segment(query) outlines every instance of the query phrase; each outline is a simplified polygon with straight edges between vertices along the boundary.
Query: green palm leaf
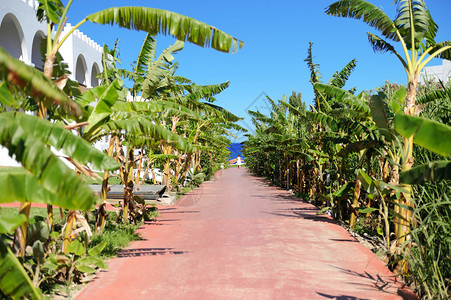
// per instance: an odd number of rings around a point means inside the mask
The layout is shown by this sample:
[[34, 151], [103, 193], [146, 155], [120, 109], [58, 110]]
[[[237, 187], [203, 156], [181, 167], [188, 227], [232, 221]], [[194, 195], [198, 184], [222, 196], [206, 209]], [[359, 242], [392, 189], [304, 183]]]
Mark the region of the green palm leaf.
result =
[[153, 64], [148, 66], [145, 79], [142, 84], [142, 97], [145, 99], [149, 99], [153, 92], [158, 88], [161, 83], [162, 79], [166, 73], [171, 72], [171, 70], [168, 64], [174, 60], [173, 54], [174, 54], [184, 48], [184, 43], [180, 41], [176, 41], [174, 44], [163, 50], [163, 51], [157, 60]]
[[[10, 156], [14, 156], [36, 179], [41, 186], [52, 194], [44, 195], [45, 191], [36, 188], [42, 197], [48, 196], [47, 200], [38, 200], [51, 204], [56, 204], [64, 208], [84, 210], [89, 209], [97, 199], [92, 192], [71, 169], [70, 170], [47, 146], [51, 145], [57, 149], [62, 150], [84, 164], [88, 162], [101, 169], [113, 169], [118, 167], [118, 163], [69, 131], [39, 118], [19, 113], [2, 113], [0, 117], [0, 144], [8, 148]], [[30, 187], [37, 185], [27, 176], [23, 182], [29, 182]], [[21, 199], [27, 199], [31, 197], [26, 188]], [[23, 186], [17, 182], [17, 177], [10, 177], [17, 186]], [[34, 136], [29, 133], [34, 132]]]
[[438, 54], [437, 57], [444, 59], [451, 60], [451, 41], [444, 41], [434, 45], [430, 53], [433, 53], [441, 49], [441, 50], [444, 50]]
[[399, 178], [400, 182], [406, 184], [423, 184], [428, 181], [451, 180], [451, 161], [436, 161], [433, 162], [414, 167], [412, 169], [400, 173]]
[[106, 85], [102, 85], [91, 89], [84, 93], [83, 97], [94, 97], [97, 101], [96, 105], [89, 116], [88, 121], [89, 125], [85, 129], [83, 135], [86, 140], [90, 141], [90, 138], [97, 129], [104, 123], [109, 119], [113, 111], [111, 107], [115, 104], [119, 97], [118, 90], [120, 87], [117, 79], [110, 84]]
[[156, 41], [153, 34], [148, 33], [144, 41], [137, 59], [136, 68], [136, 73], [141, 74], [145, 74], [147, 68], [151, 65], [152, 61], [152, 59], [154, 59], [156, 51]]
[[[433, 40], [436, 35], [438, 27], [431, 17], [429, 10], [427, 10], [424, 0], [397, 0], [395, 1], [398, 5], [398, 14], [394, 22], [395, 26], [400, 32], [409, 49], [413, 43], [418, 50], [418, 44], [427, 37]], [[412, 30], [414, 37], [414, 41], [412, 41]], [[414, 27], [412, 29], [412, 23]]]
[[368, 40], [370, 43], [373, 49], [373, 51], [378, 52], [376, 51], [383, 52], [390, 52], [398, 56], [399, 56], [394, 47], [389, 43], [377, 36], [377, 35], [367, 32]]
[[146, 115], [160, 113], [166, 113], [186, 116], [192, 119], [198, 119], [201, 117], [198, 114], [186, 107], [180, 104], [168, 101], [160, 100], [152, 100], [154, 101], [136, 102], [128, 102], [118, 101], [113, 107], [114, 110], [119, 112], [134, 113], [142, 114]]
[[146, 136], [155, 140], [157, 140], [170, 145], [180, 150], [187, 152], [193, 152], [193, 146], [185, 139], [167, 129], [162, 126], [154, 124], [149, 120], [142, 117], [137, 117], [133, 119], [123, 120], [112, 120], [105, 125], [108, 129], [113, 131], [118, 132], [122, 130], [126, 130], [127, 134], [136, 135]]
[[[58, 150], [62, 150], [66, 154], [83, 165], [90, 164], [94, 169], [101, 170], [112, 170], [119, 167], [117, 162], [100, 151], [91, 146], [89, 143], [73, 134], [68, 130], [36, 117], [27, 115], [20, 113], [14, 113], [4, 113], [0, 115], [1, 122], [6, 122], [7, 126], [14, 124], [13, 126], [17, 131], [12, 133], [12, 139], [18, 138], [26, 140], [28, 132], [23, 132], [23, 130], [28, 130], [33, 132], [33, 137], [40, 140], [43, 143], [52, 146]], [[11, 143], [16, 143], [14, 139]], [[22, 149], [26, 152], [28, 149]]]
[[65, 199], [60, 197], [56, 194], [53, 193], [40, 184], [37, 178], [31, 174], [27, 173], [2, 173], [0, 176], [0, 189], [3, 193], [0, 193], [0, 203], [23, 202], [28, 202], [48, 204], [63, 207], [65, 207]]
[[214, 102], [214, 100], [213, 96], [220, 93], [230, 86], [230, 84], [228, 80], [227, 82], [219, 84], [207, 85], [190, 85], [184, 86], [189, 93], [185, 98], [189, 101], [196, 101], [202, 99], [204, 99], [210, 102]]
[[404, 107], [404, 99], [406, 98], [407, 92], [405, 88], [404, 87], [400, 87], [392, 96], [389, 103], [389, 106], [392, 112], [396, 114], [397, 113]]
[[60, 106], [67, 114], [81, 115], [80, 107], [74, 102], [50, 80], [44, 76], [41, 72], [34, 68], [25, 64], [19, 60], [9, 55], [5, 50], [0, 47], [0, 77], [1, 81], [7, 82], [11, 90], [12, 89], [18, 89], [23, 94], [37, 98], [44, 102], [47, 107]]
[[341, 0], [343, 1], [338, 1], [332, 4], [326, 8], [326, 14], [341, 17], [345, 17], [364, 20], [362, 21], [374, 28], [375, 28], [381, 32], [383, 36], [391, 40], [395, 41], [399, 40], [395, 32], [394, 24], [390, 18], [378, 7], [366, 1], [362, 0]]
[[41, 299], [41, 293], [39, 289], [34, 287], [22, 265], [2, 239], [0, 239], [0, 290], [6, 295], [14, 299], [23, 299], [27, 298], [36, 299]]
[[398, 113], [395, 117], [395, 130], [408, 139], [413, 135], [413, 142], [427, 149], [443, 156], [447, 156], [451, 154], [451, 127], [441, 123], [431, 120], [419, 117], [406, 115], [402, 113]]
[[349, 105], [353, 108], [363, 112], [368, 112], [369, 108], [368, 104], [361, 99], [349, 92], [338, 87], [333, 86], [320, 83], [314, 85], [315, 90], [321, 93], [323, 93], [339, 102], [345, 103]]
[[188, 41], [203, 47], [210, 47], [223, 52], [234, 52], [245, 44], [236, 38], [207, 24], [186, 16], [172, 12], [153, 8], [139, 7], [115, 7], [103, 10], [90, 15], [86, 19], [92, 22], [102, 24], [116, 24], [120, 26], [126, 28], [146, 31], [153, 34], [161, 33], [170, 35], [182, 41]]
[[375, 122], [381, 134], [389, 141], [393, 140], [391, 123], [392, 121], [393, 114], [390, 110], [387, 104], [387, 97], [385, 93], [379, 92], [378, 94], [371, 97], [370, 104], [371, 112], [373, 121]]
[[352, 59], [340, 72], [336, 72], [330, 80], [329, 83], [331, 85], [340, 88], [342, 88], [345, 84], [352, 72], [355, 68], [357, 64], [357, 60], [356, 59]]

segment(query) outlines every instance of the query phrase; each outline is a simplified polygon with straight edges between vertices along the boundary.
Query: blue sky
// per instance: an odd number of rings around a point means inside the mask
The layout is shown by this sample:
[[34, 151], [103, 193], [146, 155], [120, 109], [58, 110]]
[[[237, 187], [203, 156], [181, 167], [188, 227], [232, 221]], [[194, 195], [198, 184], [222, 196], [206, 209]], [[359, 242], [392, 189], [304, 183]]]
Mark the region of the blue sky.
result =
[[[305, 59], [309, 42], [313, 42], [313, 54], [323, 76], [323, 80], [327, 82], [334, 72], [345, 66], [351, 59], [356, 58], [358, 63], [345, 88], [357, 87], [357, 91], [372, 89], [383, 84], [386, 80], [399, 83], [406, 83], [406, 76], [401, 65], [394, 55], [374, 53], [367, 40], [366, 31], [379, 34], [361, 21], [328, 16], [324, 12], [326, 7], [335, 1], [323, 0], [312, 1], [300, 0], [258, 1], [251, 0], [245, 1], [205, 1], [195, 0], [189, 1], [161, 0], [149, 1], [99, 0], [93, 1], [75, 0], [70, 12], [68, 21], [74, 25], [86, 15], [113, 6], [145, 6], [169, 10], [195, 18], [230, 34], [245, 42], [244, 48], [234, 54], [226, 54], [207, 48], [186, 44], [184, 49], [176, 55], [176, 60], [181, 64], [177, 74], [188, 78], [198, 84], [212, 84], [231, 81], [230, 87], [218, 96], [216, 104], [224, 107], [241, 117], [247, 117], [246, 108], [265, 110], [263, 100], [265, 94], [276, 100], [281, 99], [283, 95], [290, 95], [292, 91], [301, 92], [302, 98], [308, 105], [312, 103], [313, 92]], [[122, 67], [128, 67], [135, 60], [146, 33], [93, 24], [84, 24], [80, 29], [100, 44], [105, 43], [111, 47], [118, 37]], [[426, 2], [439, 29], [436, 41], [451, 40], [451, 0], [430, 0]], [[380, 7], [393, 19], [396, 14], [396, 8], [392, 4], [394, 0], [373, 0], [372, 3]], [[160, 35], [157, 39], [160, 51], [175, 41], [173, 38]], [[430, 65], [441, 64], [440, 60], [433, 60]]]

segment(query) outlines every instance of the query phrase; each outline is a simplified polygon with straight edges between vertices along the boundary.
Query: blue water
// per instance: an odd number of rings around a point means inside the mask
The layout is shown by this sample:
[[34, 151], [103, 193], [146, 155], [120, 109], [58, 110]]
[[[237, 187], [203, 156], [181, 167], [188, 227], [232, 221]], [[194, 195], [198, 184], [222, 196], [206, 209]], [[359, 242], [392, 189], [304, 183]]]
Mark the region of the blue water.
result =
[[242, 147], [241, 143], [232, 143], [228, 148], [231, 152], [231, 154], [230, 159], [234, 159], [237, 158], [238, 155], [242, 158], [244, 159], [244, 157], [242, 153]]

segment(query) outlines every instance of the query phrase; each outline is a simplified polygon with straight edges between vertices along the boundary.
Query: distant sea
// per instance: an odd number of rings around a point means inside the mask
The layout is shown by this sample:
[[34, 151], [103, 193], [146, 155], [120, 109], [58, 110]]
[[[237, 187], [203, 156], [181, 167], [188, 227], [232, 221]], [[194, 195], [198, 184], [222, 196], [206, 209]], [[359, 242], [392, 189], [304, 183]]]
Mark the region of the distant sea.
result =
[[235, 159], [238, 155], [244, 159], [244, 157], [242, 153], [242, 147], [241, 143], [232, 143], [228, 148], [231, 152], [230, 160], [231, 159]]

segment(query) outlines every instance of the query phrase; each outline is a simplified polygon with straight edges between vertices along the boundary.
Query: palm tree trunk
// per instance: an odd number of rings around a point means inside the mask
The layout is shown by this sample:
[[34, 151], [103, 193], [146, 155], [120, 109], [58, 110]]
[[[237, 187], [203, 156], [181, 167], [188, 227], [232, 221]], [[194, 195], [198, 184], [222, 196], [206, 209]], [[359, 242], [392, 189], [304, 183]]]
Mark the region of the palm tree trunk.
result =
[[126, 164], [125, 179], [126, 180], [125, 184], [124, 193], [123, 216], [123, 222], [126, 223], [128, 222], [130, 212], [129, 209], [132, 205], [134, 200], [133, 199], [133, 190], [134, 186], [133, 181], [133, 175], [134, 153], [134, 149], [135, 148], [131, 147], [128, 151], [128, 160]]
[[63, 251], [63, 252], [67, 254], [68, 252], [68, 247], [71, 241], [71, 236], [72, 230], [76, 220], [76, 211], [74, 210], [70, 210], [68, 214], [65, 231], [64, 232]]
[[353, 199], [352, 203], [351, 208], [350, 227], [353, 229], [357, 218], [356, 210], [354, 209], [358, 206], [358, 202], [360, 194], [361, 186], [361, 181], [357, 177], [354, 190]]
[[[170, 166], [170, 159], [166, 159], [164, 166], [163, 185], [169, 186], [170, 177], [171, 173]], [[164, 148], [163, 153], [168, 155], [172, 153], [172, 147], [170, 146], [164, 146]]]
[[[407, 192], [402, 194], [400, 202], [404, 207], [399, 207], [399, 214], [401, 217], [399, 221], [399, 225], [396, 232], [396, 237], [397, 235], [399, 245], [402, 245], [405, 241], [410, 231], [413, 205], [411, 196], [412, 194], [412, 186], [404, 184], [402, 186]], [[416, 111], [417, 75], [409, 82], [406, 100], [405, 114], [413, 116], [418, 115], [420, 111]], [[413, 135], [409, 138], [403, 138], [403, 154], [405, 158], [402, 160], [401, 171], [407, 171], [411, 169], [414, 163], [413, 152]], [[399, 178], [397, 178], [396, 183], [399, 183]]]
[[14, 242], [14, 246], [18, 257], [24, 257], [25, 255], [26, 241], [27, 235], [28, 223], [31, 206], [31, 202], [22, 202], [19, 210], [19, 214], [21, 214], [26, 215], [27, 221], [20, 226], [15, 230]]
[[[102, 203], [100, 205], [98, 209], [98, 217], [96, 223], [96, 232], [98, 233], [102, 233], [106, 223], [106, 210], [105, 208], [107, 201], [108, 182], [109, 178], [109, 171], [105, 169], [103, 177], [101, 195], [101, 199]], [[107, 152], [110, 157], [112, 157], [113, 153], [115, 137], [110, 136], [109, 146]]]

